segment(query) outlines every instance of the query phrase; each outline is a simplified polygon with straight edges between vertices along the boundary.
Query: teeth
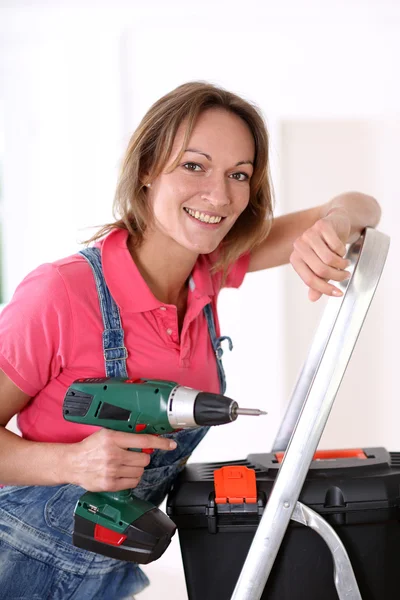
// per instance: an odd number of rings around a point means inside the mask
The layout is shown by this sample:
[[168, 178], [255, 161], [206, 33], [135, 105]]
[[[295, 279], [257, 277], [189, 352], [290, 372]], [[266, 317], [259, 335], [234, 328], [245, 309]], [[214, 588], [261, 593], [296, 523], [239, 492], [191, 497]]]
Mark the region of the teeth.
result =
[[184, 207], [185, 211], [189, 214], [196, 219], [202, 221], [200, 222], [212, 223], [210, 224], [218, 223], [221, 221], [222, 217], [218, 216], [211, 216], [207, 214], [198, 211], [198, 210], [194, 211], [191, 209]]

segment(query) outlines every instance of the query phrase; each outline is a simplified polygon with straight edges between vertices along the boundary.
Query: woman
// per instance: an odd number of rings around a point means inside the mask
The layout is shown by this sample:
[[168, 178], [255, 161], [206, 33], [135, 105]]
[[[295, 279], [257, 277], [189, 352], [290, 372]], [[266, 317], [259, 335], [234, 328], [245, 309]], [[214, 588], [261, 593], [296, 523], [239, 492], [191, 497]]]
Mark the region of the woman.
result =
[[[197, 82], [182, 85], [156, 102], [133, 135], [126, 154], [114, 203], [119, 219], [103, 228], [92, 240], [94, 247], [67, 258], [39, 267], [24, 279], [0, 317], [0, 479], [4, 486], [0, 493], [0, 588], [4, 598], [86, 598], [124, 598], [139, 591], [149, 582], [137, 565], [116, 561], [71, 546], [74, 504], [84, 490], [107, 491], [135, 488], [135, 494], [158, 504], [207, 429], [177, 433], [167, 438], [116, 432], [64, 422], [61, 405], [67, 388], [75, 379], [83, 377], [123, 376], [168, 379], [199, 389], [216, 392], [225, 390], [216, 305], [217, 295], [222, 286], [240, 286], [246, 273], [290, 262], [309, 288], [309, 298], [315, 302], [322, 294], [342, 295], [331, 282], [346, 280], [345, 244], [357, 238], [364, 227], [378, 224], [381, 209], [373, 198], [359, 193], [345, 193], [320, 206], [272, 220], [272, 195], [268, 167], [268, 136], [260, 112], [239, 97], [214, 86]], [[3, 428], [16, 413], [22, 438]], [[127, 447], [156, 449], [150, 463], [148, 454], [127, 451]]]

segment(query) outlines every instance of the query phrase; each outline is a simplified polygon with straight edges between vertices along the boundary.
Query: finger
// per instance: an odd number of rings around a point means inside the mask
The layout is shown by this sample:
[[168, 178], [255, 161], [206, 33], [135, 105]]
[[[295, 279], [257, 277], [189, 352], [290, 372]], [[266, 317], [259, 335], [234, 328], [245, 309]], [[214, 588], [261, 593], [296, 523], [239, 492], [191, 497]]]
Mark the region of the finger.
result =
[[309, 246], [320, 259], [324, 263], [336, 269], [343, 270], [349, 266], [350, 262], [334, 251], [328, 246], [326, 241], [317, 231], [309, 230], [304, 237], [304, 239], [296, 240], [295, 246], [297, 245], [297, 241], [301, 242]]
[[297, 253], [293, 253], [290, 258], [290, 262], [297, 273], [309, 288], [326, 295], [333, 296], [342, 296], [343, 294], [340, 290], [315, 274], [301, 258]]
[[119, 458], [120, 464], [121, 464], [130, 468], [135, 467], [143, 468], [147, 466], [150, 462], [150, 456], [147, 454], [140, 451], [136, 451], [132, 452], [125, 449], [121, 451], [121, 455]]
[[[349, 273], [346, 271], [332, 266], [324, 260], [332, 260], [331, 256], [336, 256], [325, 246], [324, 250], [324, 243], [320, 239], [318, 240], [320, 247], [315, 243], [323, 257], [317, 255], [313, 248], [311, 248], [302, 238], [301, 240], [296, 241], [294, 246], [296, 250], [300, 255], [303, 260], [316, 275], [321, 278], [327, 280], [343, 281], [349, 278]], [[336, 257], [337, 260], [344, 260], [339, 257]]]
[[178, 446], [173, 440], [149, 434], [133, 434], [122, 432], [114, 432], [114, 442], [121, 448], [141, 448], [139, 449], [150, 448], [166, 450], [173, 450]]
[[346, 247], [342, 240], [340, 239], [331, 222], [326, 220], [320, 220], [316, 225], [323, 238], [331, 250], [337, 255], [341, 257], [345, 255], [346, 251]]
[[319, 292], [311, 288], [310, 288], [308, 292], [308, 297], [311, 302], [315, 302], [320, 299], [322, 295], [321, 292]]

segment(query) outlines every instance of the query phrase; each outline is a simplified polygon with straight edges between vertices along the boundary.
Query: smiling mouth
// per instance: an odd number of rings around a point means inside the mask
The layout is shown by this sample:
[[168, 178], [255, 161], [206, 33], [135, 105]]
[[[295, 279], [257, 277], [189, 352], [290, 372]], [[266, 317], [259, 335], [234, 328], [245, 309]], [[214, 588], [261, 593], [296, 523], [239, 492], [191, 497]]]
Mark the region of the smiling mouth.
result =
[[215, 215], [210, 215], [206, 213], [195, 210], [189, 209], [191, 208], [184, 207], [185, 212], [187, 212], [190, 216], [199, 221], [204, 223], [217, 224], [221, 222], [221, 221], [226, 218], [221, 216]]

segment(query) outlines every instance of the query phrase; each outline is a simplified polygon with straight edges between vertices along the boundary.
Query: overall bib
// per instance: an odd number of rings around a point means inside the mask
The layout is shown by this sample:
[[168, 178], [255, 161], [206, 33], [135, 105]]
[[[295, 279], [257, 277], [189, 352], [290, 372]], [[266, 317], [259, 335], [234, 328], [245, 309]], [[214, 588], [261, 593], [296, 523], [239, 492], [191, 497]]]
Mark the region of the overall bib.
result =
[[[67, 484], [59, 486], [6, 486], [0, 489], [0, 600], [119, 600], [130, 598], [148, 585], [150, 581], [137, 564], [119, 561], [72, 546], [73, 518], [75, 504], [85, 490], [79, 486]], [[167, 494], [175, 478], [183, 468], [189, 456], [207, 432], [207, 426], [195, 429], [184, 430], [165, 436], [176, 440], [178, 445], [175, 450], [166, 452], [155, 450], [134, 493], [138, 497], [159, 505]], [[103, 336], [103, 348], [105, 364], [105, 376], [110, 377], [128, 377], [126, 366], [127, 351], [124, 345], [124, 338], [119, 309], [111, 295], [105, 281], [102, 268], [100, 250], [96, 248], [88, 248], [80, 252], [90, 264], [95, 278], [104, 327]], [[216, 356], [221, 393], [225, 392], [225, 376], [221, 360], [222, 354], [221, 342], [227, 338], [231, 350], [232, 346], [230, 338], [223, 337], [217, 338], [211, 304], [203, 308], [207, 322], [211, 341]]]

